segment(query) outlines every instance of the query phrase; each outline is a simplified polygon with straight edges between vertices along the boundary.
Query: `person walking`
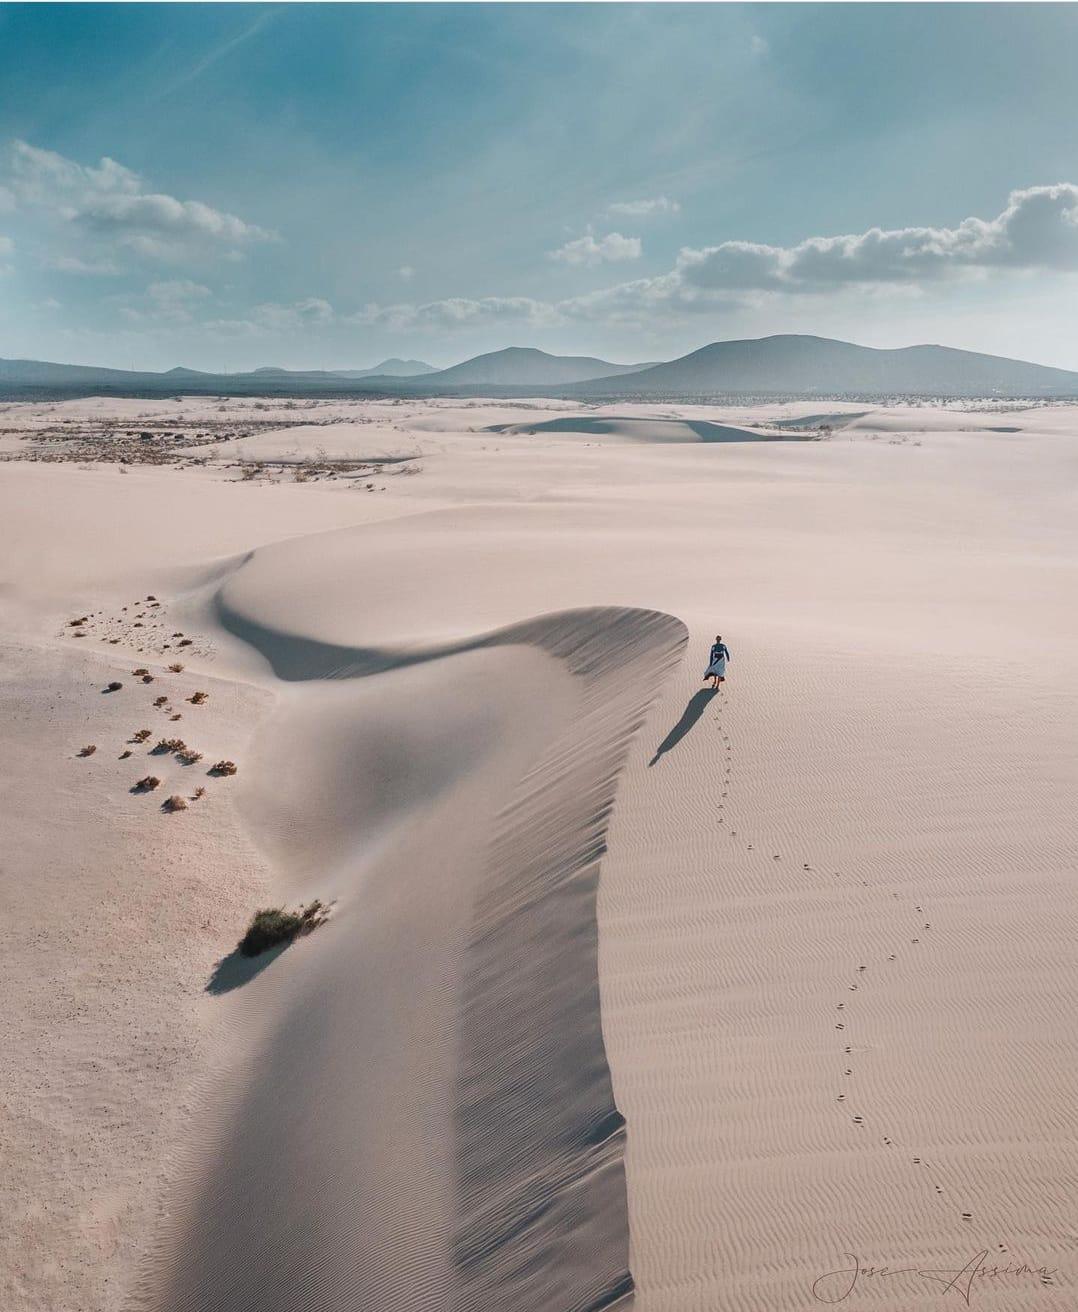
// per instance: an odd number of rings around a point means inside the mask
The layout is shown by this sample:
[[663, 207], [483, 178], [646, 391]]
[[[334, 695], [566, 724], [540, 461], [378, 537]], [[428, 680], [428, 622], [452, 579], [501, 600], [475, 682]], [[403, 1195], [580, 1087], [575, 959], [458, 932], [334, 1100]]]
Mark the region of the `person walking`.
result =
[[723, 641], [721, 635], [716, 635], [715, 641], [710, 650], [709, 664], [704, 676], [705, 681], [710, 678], [712, 682], [711, 686], [714, 691], [724, 681], [727, 661], [731, 659], [729, 649]]

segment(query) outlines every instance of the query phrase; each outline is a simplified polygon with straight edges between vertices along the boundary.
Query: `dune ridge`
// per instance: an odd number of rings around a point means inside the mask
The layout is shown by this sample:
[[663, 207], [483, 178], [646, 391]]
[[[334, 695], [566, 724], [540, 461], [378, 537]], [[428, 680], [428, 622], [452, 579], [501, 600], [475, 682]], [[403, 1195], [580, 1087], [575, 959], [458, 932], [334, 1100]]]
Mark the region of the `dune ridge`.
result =
[[[418, 652], [349, 648], [282, 630], [271, 616], [244, 611], [226, 580], [214, 601], [220, 624], [266, 656], [285, 689], [246, 808], [249, 822], [276, 830], [267, 847], [289, 896], [316, 890], [305, 846], [308, 805], [337, 839], [321, 847], [318, 891], [339, 901], [330, 925], [219, 1002], [244, 1056], [205, 1093], [137, 1302], [158, 1312], [235, 1312], [264, 1307], [268, 1290], [278, 1312], [360, 1308], [601, 1308], [630, 1292], [622, 1119], [614, 1104], [600, 1023], [595, 894], [619, 770], [649, 704], [687, 640], [682, 622], [657, 612], [597, 607], [546, 616]], [[359, 795], [385, 797], [393, 812], [354, 815]]]

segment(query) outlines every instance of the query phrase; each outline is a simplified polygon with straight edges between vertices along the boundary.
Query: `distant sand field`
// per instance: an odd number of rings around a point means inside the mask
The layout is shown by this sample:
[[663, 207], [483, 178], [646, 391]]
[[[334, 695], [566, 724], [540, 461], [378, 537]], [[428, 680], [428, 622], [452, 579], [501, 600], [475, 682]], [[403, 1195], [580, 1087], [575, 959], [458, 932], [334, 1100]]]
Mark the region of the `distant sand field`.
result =
[[[1077, 1301], [1078, 914], [1078, 619], [1078, 408], [1001, 405], [578, 406], [549, 401], [387, 402], [115, 401], [0, 406], [0, 670], [4, 1061], [0, 1066], [0, 1308], [32, 1312], [587, 1312], [630, 1301], [645, 1312], [797, 1312], [822, 1305], [913, 1312], [964, 1302], [994, 1312], [1071, 1312]], [[329, 922], [287, 948], [250, 960], [233, 951], [254, 908], [327, 902]], [[702, 685], [709, 644], [720, 631], [734, 657], [720, 692]]]

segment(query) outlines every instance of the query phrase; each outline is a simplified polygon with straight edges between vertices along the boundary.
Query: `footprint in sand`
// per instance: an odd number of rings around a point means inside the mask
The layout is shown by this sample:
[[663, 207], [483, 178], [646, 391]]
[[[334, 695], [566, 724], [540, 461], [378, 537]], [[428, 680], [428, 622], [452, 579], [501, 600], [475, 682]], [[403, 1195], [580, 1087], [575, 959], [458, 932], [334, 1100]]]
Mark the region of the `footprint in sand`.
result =
[[962, 1219], [967, 1220], [972, 1220], [972, 1213], [968, 1212], [964, 1212], [960, 1215], [962, 1215]]
[[837, 1023], [835, 1026], [836, 1030], [840, 1030], [840, 1031], [845, 1029], [845, 1025], [842, 1023]]
[[862, 1115], [852, 1117], [855, 1124], [861, 1125], [864, 1123]]

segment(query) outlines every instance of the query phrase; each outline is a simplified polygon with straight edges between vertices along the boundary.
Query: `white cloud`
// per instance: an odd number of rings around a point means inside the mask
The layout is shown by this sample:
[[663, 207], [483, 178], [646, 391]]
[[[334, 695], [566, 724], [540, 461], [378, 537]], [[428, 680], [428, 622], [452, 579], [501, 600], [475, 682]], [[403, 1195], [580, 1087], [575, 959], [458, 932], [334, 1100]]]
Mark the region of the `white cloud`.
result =
[[346, 321], [366, 326], [380, 326], [396, 331], [413, 328], [428, 329], [451, 329], [498, 321], [541, 323], [557, 322], [558, 318], [555, 308], [547, 303], [525, 297], [487, 297], [478, 299], [464, 298], [450, 298], [423, 304], [367, 305]]
[[983, 277], [1006, 270], [1078, 272], [1078, 185], [1058, 184], [1012, 192], [1005, 209], [993, 219], [967, 218], [954, 228], [873, 229], [858, 235], [809, 238], [788, 248], [737, 240], [699, 249], [682, 248], [671, 270], [655, 277], [637, 279], [552, 303], [521, 297], [454, 298], [417, 305], [367, 306], [353, 321], [399, 329], [416, 328], [449, 329], [502, 319], [541, 325], [580, 321], [644, 325], [732, 306], [758, 305], [779, 295], [810, 295], [856, 288], [864, 295], [908, 296], [946, 278]]
[[4, 235], [0, 235], [0, 255], [6, 255], [11, 254], [14, 250], [15, 245], [12, 239]]
[[616, 202], [608, 206], [608, 214], [637, 218], [647, 218], [664, 214], [677, 214], [681, 207], [679, 202], [662, 195], [658, 197]]
[[109, 254], [123, 248], [147, 259], [173, 261], [196, 255], [225, 254], [252, 243], [273, 240], [276, 234], [198, 200], [181, 200], [166, 194], [148, 190], [139, 175], [106, 156], [95, 166], [84, 166], [61, 155], [17, 140], [12, 145], [10, 164], [10, 194], [21, 208], [36, 210], [57, 222], [59, 239], [87, 243], [98, 258], [86, 258], [85, 250], [59, 252], [51, 258], [100, 264], [102, 249]]
[[619, 233], [612, 232], [598, 239], [589, 231], [585, 236], [568, 242], [560, 248], [548, 254], [551, 259], [573, 265], [594, 265], [606, 262], [624, 262], [640, 258], [642, 251], [641, 242], [638, 237], [626, 237]]
[[118, 266], [108, 259], [85, 260], [75, 256], [61, 256], [47, 257], [44, 263], [46, 268], [59, 272], [89, 276], [114, 276], [121, 272]]
[[245, 318], [212, 320], [203, 324], [207, 329], [219, 335], [260, 337], [278, 335], [308, 329], [328, 326], [337, 320], [336, 310], [329, 302], [321, 298], [309, 297], [291, 304], [265, 303], [254, 306]]
[[953, 228], [915, 227], [887, 230], [876, 227], [861, 234], [809, 238], [794, 246], [782, 247], [732, 241], [697, 250], [683, 249], [678, 256], [677, 271], [686, 285], [700, 289], [747, 289], [815, 292], [846, 284], [923, 283], [1000, 268], [1078, 270], [1078, 185], [1058, 184], [1011, 192], [1006, 208], [992, 220], [969, 217]]
[[749, 45], [751, 53], [758, 57], [762, 57], [768, 54], [770, 50], [769, 43], [761, 35], [755, 34], [751, 37]]
[[14, 211], [15, 207], [15, 197], [13, 192], [5, 186], [0, 185], [0, 213], [9, 213]]
[[402, 280], [408, 281], [412, 279], [416, 271], [411, 265], [403, 265], [398, 270], [398, 274]]

